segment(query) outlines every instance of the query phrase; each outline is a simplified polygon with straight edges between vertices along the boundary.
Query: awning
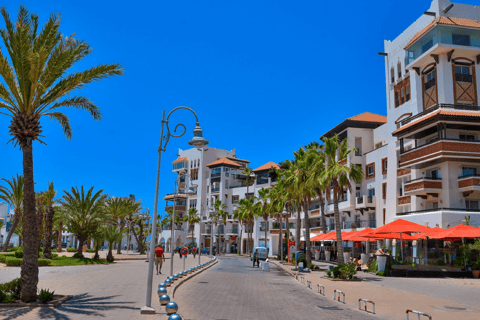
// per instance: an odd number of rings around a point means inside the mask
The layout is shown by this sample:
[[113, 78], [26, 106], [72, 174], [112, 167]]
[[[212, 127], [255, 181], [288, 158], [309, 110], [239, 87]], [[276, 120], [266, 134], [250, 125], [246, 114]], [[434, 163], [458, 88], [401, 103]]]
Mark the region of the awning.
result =
[[432, 239], [438, 239], [454, 241], [459, 240], [463, 238], [469, 239], [480, 238], [480, 228], [475, 227], [461, 224], [454, 227], [448, 229], [442, 232], [437, 233], [437, 234], [430, 237]]

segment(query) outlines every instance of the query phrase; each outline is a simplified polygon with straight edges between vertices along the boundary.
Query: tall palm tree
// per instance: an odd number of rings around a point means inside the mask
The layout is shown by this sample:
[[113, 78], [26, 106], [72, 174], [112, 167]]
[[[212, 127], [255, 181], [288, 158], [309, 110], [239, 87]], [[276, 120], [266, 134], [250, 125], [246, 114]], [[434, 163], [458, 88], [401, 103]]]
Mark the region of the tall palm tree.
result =
[[184, 222], [187, 222], [189, 225], [190, 230], [191, 228], [192, 234], [192, 243], [194, 240], [194, 230], [195, 224], [199, 223], [200, 221], [200, 217], [196, 208], [195, 207], [191, 207], [193, 208], [190, 208], [187, 214], [184, 218]]
[[4, 242], [3, 251], [7, 252], [8, 247], [11, 237], [17, 228], [22, 217], [22, 212], [24, 196], [23, 188], [24, 184], [24, 180], [22, 175], [17, 174], [15, 178], [13, 175], [11, 180], [2, 178], [0, 180], [6, 183], [9, 187], [0, 186], [0, 199], [6, 202], [14, 211], [14, 220], [11, 226], [6, 238]]
[[340, 143], [338, 137], [336, 134], [331, 138], [322, 137], [325, 145], [325, 149], [326, 165], [325, 170], [322, 175], [322, 180], [332, 184], [333, 192], [327, 191], [327, 198], [333, 197], [334, 207], [334, 215], [336, 231], [337, 249], [337, 260], [340, 264], [343, 260], [343, 250], [339, 210], [338, 205], [342, 196], [347, 189], [351, 191], [351, 182], [360, 183], [363, 179], [363, 171], [361, 167], [355, 164], [351, 163], [348, 166], [348, 157], [350, 153], [355, 151], [355, 149], [348, 149], [348, 143], [346, 138]]
[[329, 188], [330, 184], [329, 180], [323, 180], [322, 176], [325, 170], [325, 164], [326, 160], [324, 150], [324, 146], [316, 142], [312, 142], [307, 148], [308, 156], [312, 165], [310, 172], [311, 173], [307, 181], [316, 193], [320, 203], [321, 219], [321, 225], [323, 233], [327, 232], [325, 213], [326, 203], [326, 193]]
[[122, 239], [125, 234], [126, 230], [126, 228], [120, 228], [120, 226], [112, 224], [107, 224], [103, 226], [103, 237], [109, 244], [109, 248], [106, 260], [110, 262], [114, 262], [114, 258], [112, 252], [113, 245], [117, 242]]
[[250, 183], [254, 181], [254, 178], [252, 177], [253, 171], [251, 168], [246, 167], [241, 173], [245, 175], [246, 175], [247, 191], [247, 196], [249, 193], [249, 189]]
[[54, 227], [57, 231], [57, 252], [62, 252], [62, 234], [64, 225], [63, 223], [67, 218], [67, 213], [64, 207], [62, 206], [56, 206], [52, 208], [55, 212], [53, 216], [53, 225]]
[[225, 223], [229, 213], [224, 210], [227, 206], [223, 204], [221, 200], [216, 200], [216, 201], [213, 205], [214, 211], [211, 216], [211, 218], [215, 220], [218, 225], [217, 232], [218, 230], [218, 235], [217, 240], [218, 238], [217, 245], [217, 254], [220, 255], [220, 246], [221, 240], [220, 229], [220, 225], [224, 224]]
[[[119, 197], [113, 197], [115, 198], [110, 198], [105, 201], [105, 208], [109, 215], [113, 217], [115, 223], [119, 225], [120, 229], [123, 229], [125, 226], [125, 220], [129, 213], [127, 210], [127, 200], [123, 198]], [[117, 244], [117, 254], [121, 253], [121, 238]]]
[[82, 185], [80, 190], [76, 187], [71, 187], [71, 193], [65, 190], [61, 202], [68, 214], [64, 223], [69, 231], [75, 234], [79, 241], [77, 256], [83, 257], [83, 246], [90, 234], [94, 233], [99, 224], [109, 218], [105, 211], [104, 205], [106, 197], [103, 193], [103, 189], [96, 192], [93, 191], [94, 187], [92, 187], [85, 193], [84, 187]]
[[255, 205], [256, 209], [256, 213], [263, 218], [265, 224], [264, 231], [265, 248], [268, 250], [267, 247], [267, 237], [268, 223], [268, 219], [270, 216], [272, 206], [269, 206], [270, 193], [270, 189], [264, 188], [262, 187], [258, 192], [259, 198], [258, 196], [259, 203], [258, 201]]
[[92, 52], [91, 48], [85, 41], [63, 36], [60, 31], [60, 14], [53, 14], [47, 20], [42, 29], [38, 28], [40, 18], [35, 14], [30, 14], [25, 6], [20, 6], [16, 22], [12, 21], [5, 7], [2, 7], [1, 12], [5, 22], [5, 29], [0, 30], [5, 50], [0, 51], [0, 75], [4, 82], [0, 84], [0, 113], [11, 117], [10, 132], [14, 146], [19, 145], [23, 155], [24, 195], [25, 199], [24, 204], [25, 228], [24, 233], [24, 255], [21, 275], [22, 283], [21, 300], [26, 301], [36, 301], [38, 278], [38, 231], [36, 221], [33, 164], [33, 141], [44, 143], [40, 138], [42, 131], [40, 124], [42, 118], [48, 117], [58, 122], [67, 138], [71, 140], [72, 130], [68, 116], [58, 109], [65, 108], [74, 108], [88, 111], [96, 121], [101, 119], [101, 113], [98, 107], [85, 96], [70, 96], [71, 92], [84, 87], [88, 84], [102, 79], [124, 73], [120, 64], [100, 65], [87, 70], [68, 73], [69, 69]]
[[53, 219], [55, 212], [53, 206], [57, 201], [55, 198], [56, 192], [54, 188], [54, 183], [49, 181], [49, 188], [44, 192], [43, 199], [45, 206], [46, 204], [45, 219], [44, 241], [43, 252], [43, 258], [48, 259], [52, 259], [51, 250], [52, 241], [53, 225]]
[[245, 221], [245, 225], [247, 229], [247, 254], [250, 254], [252, 248], [251, 233], [254, 229], [252, 227], [256, 217], [255, 209], [254, 205], [256, 197], [247, 198], [241, 199], [239, 203], [238, 214]]

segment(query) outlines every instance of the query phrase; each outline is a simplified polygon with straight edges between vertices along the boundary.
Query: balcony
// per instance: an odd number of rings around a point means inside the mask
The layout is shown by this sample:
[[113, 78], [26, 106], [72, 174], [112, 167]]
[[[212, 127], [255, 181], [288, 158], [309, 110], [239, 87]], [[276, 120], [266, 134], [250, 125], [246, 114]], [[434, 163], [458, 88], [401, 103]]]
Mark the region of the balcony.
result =
[[363, 228], [376, 228], [376, 220], [358, 220], [356, 221], [342, 221], [341, 224], [341, 229], [353, 229], [352, 227], [353, 225], [356, 229]]
[[[185, 212], [186, 210], [186, 205], [175, 205], [175, 212]], [[165, 206], [165, 212], [167, 212], [171, 210], [172, 210], [173, 212], [174, 208], [173, 204]]]
[[204, 235], [210, 235], [212, 233], [212, 229], [213, 228], [209, 227], [202, 226], [201, 230], [201, 234]]
[[425, 199], [427, 196], [438, 197], [438, 194], [442, 192], [442, 178], [426, 177], [422, 177], [417, 179], [411, 180], [406, 182], [404, 186], [404, 192], [407, 197], [412, 195], [419, 196]]
[[441, 138], [443, 139], [438, 139], [412, 149], [401, 152], [400, 159], [400, 166], [404, 168], [414, 166], [423, 163], [436, 160], [441, 162], [444, 161], [460, 161], [465, 158], [472, 159], [476, 159], [480, 161], [480, 140], [469, 140], [451, 139]]
[[220, 187], [219, 186], [217, 187], [212, 187], [211, 189], [211, 193], [216, 193], [220, 191]]
[[411, 174], [411, 169], [397, 169], [397, 177], [400, 177], [405, 176]]
[[471, 174], [467, 175], [459, 176], [458, 181], [458, 187], [460, 192], [469, 193], [477, 191], [480, 191], [480, 174]]
[[476, 209], [456, 208], [434, 208], [432, 209], [428, 209], [415, 211], [403, 212], [397, 212], [396, 215], [399, 216], [411, 215], [428, 214], [441, 214], [446, 213], [461, 214], [460, 219], [463, 219], [466, 214], [480, 214], [480, 209]]
[[239, 228], [230, 228], [226, 230], [226, 233], [229, 234], [239, 234]]
[[399, 206], [404, 205], [409, 205], [411, 202], [411, 196], [401, 196], [403, 197], [398, 197], [397, 202]]
[[369, 196], [363, 195], [365, 196], [356, 197], [356, 209], [374, 208], [376, 205], [376, 196]]
[[211, 174], [211, 178], [220, 177], [221, 177], [221, 172], [217, 173], [213, 173]]
[[462, 55], [460, 56], [472, 57], [476, 56], [480, 50], [480, 31], [478, 30], [462, 28], [447, 26], [437, 25], [413, 43], [406, 48], [407, 64], [408, 68], [420, 67], [430, 61], [430, 55], [437, 55], [448, 52], [455, 49], [455, 53]]

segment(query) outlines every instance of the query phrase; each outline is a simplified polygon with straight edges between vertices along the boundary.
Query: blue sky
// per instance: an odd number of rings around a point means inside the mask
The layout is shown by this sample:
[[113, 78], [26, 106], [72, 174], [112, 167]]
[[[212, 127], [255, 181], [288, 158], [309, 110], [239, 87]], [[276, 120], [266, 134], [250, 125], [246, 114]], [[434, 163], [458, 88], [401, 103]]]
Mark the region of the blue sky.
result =
[[[314, 140], [346, 118], [367, 111], [386, 115], [384, 59], [376, 53], [383, 50], [383, 39], [392, 40], [429, 8], [430, 0], [388, 1], [157, 1], [24, 1], [8, 0], [6, 7], [14, 18], [21, 2], [43, 20], [54, 12], [60, 12], [63, 18], [60, 30], [66, 35], [75, 33], [92, 45], [94, 52], [75, 68], [84, 69], [102, 63], [122, 63], [126, 75], [92, 84], [81, 93], [91, 98], [103, 111], [103, 120], [97, 123], [83, 111], [68, 111], [72, 122], [74, 139], [67, 141], [58, 125], [45, 118], [42, 123], [47, 146], [34, 143], [34, 170], [37, 191], [46, 189], [48, 181], [53, 181], [60, 192], [73, 186], [103, 188], [106, 193], [117, 196], [136, 195], [146, 207], [153, 209], [158, 144], [162, 111], [188, 104], [197, 112], [205, 136], [213, 147], [237, 150], [238, 157], [249, 159], [253, 168], [270, 161], [278, 162], [292, 157], [292, 151]], [[180, 121], [186, 124], [189, 132], [182, 138], [171, 140], [162, 162], [160, 198], [172, 191], [174, 178], [171, 165], [179, 148], [187, 149], [195, 119], [189, 113], [179, 111], [171, 120], [172, 127]], [[21, 151], [7, 143], [9, 118], [0, 115], [0, 177], [10, 178], [12, 174], [22, 173]], [[3, 18], [0, 27], [4, 28]]]

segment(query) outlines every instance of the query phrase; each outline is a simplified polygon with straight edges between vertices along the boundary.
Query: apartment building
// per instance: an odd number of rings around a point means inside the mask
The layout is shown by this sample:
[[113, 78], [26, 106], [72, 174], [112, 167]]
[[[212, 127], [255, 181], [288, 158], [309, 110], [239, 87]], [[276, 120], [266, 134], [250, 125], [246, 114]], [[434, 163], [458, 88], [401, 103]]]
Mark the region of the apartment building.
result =
[[[193, 233], [194, 241], [202, 248], [209, 247], [213, 232], [215, 246], [219, 230], [221, 237], [220, 246], [225, 253], [246, 252], [247, 229], [233, 218], [234, 211], [242, 199], [258, 195], [258, 191], [263, 187], [268, 188], [275, 184], [275, 177], [269, 173], [270, 168], [279, 166], [271, 161], [253, 170], [254, 181], [247, 185], [247, 177], [242, 173], [245, 168], [249, 168], [250, 161], [238, 158], [234, 149], [229, 151], [207, 146], [199, 150], [195, 148], [184, 150], [178, 149], [178, 159], [172, 162], [174, 172], [178, 173], [178, 182], [179, 192], [167, 194], [164, 198], [166, 202], [165, 211], [173, 210], [175, 204], [175, 213], [182, 219], [190, 208], [196, 208], [201, 218], [201, 222], [193, 227]], [[266, 246], [276, 252], [278, 241], [278, 230], [270, 230], [271, 225], [261, 217], [254, 222], [253, 231], [254, 246]], [[174, 240], [169, 230], [164, 230], [160, 236], [160, 242], [165, 242], [167, 250], [171, 249], [173, 241], [173, 248], [191, 241], [192, 235], [191, 226], [183, 222], [175, 227]], [[227, 220], [221, 225], [213, 225], [209, 214], [214, 212], [213, 204], [220, 199], [229, 215]], [[268, 228], [269, 232], [265, 241], [264, 228]], [[192, 187], [194, 192], [184, 192]]]

